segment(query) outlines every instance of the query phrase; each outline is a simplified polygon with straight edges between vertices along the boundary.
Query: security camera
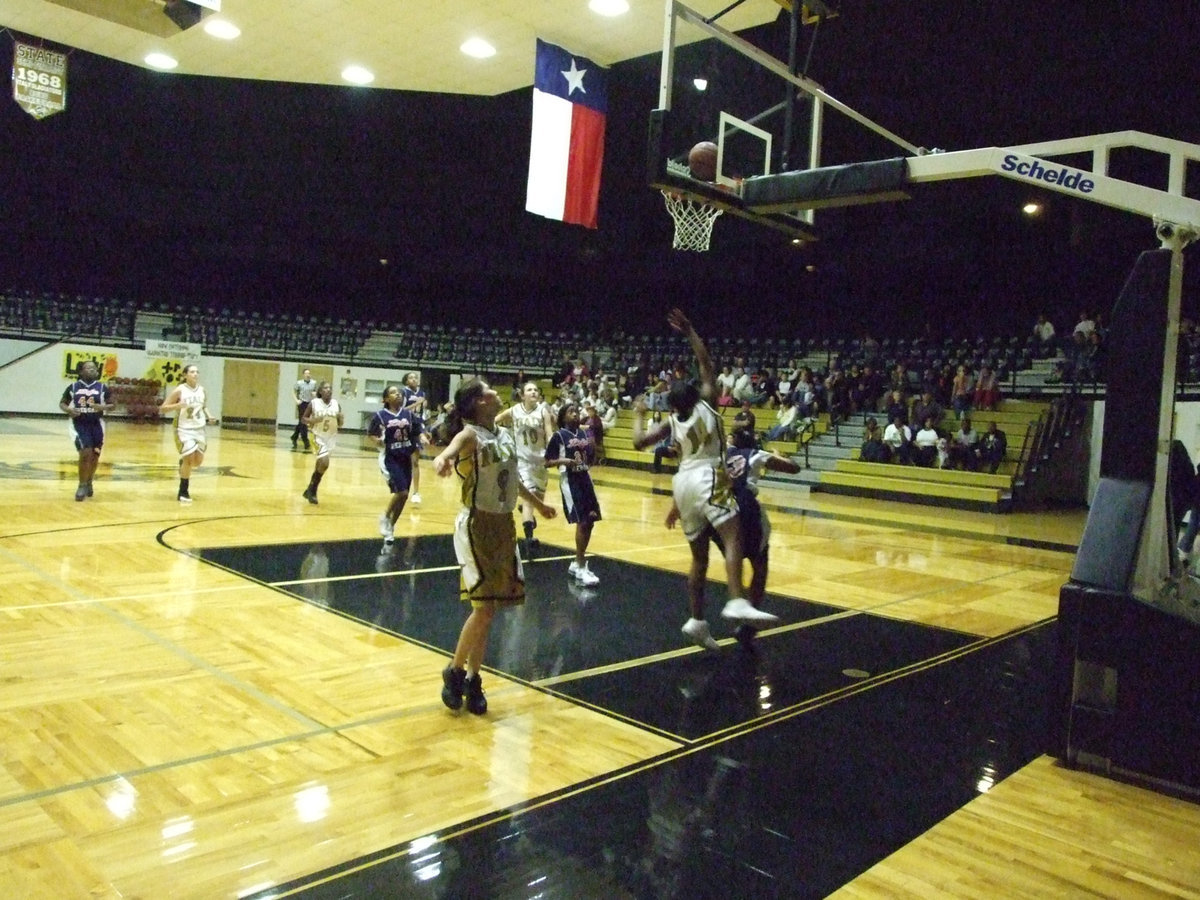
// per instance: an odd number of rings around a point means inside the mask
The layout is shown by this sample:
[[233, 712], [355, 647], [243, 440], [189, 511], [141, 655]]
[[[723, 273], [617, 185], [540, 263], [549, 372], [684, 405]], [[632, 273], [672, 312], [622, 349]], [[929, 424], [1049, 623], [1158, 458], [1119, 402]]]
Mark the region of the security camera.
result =
[[1163, 222], [1158, 225], [1156, 231], [1157, 236], [1163, 240], [1171, 240], [1175, 235], [1175, 230], [1172, 224]]

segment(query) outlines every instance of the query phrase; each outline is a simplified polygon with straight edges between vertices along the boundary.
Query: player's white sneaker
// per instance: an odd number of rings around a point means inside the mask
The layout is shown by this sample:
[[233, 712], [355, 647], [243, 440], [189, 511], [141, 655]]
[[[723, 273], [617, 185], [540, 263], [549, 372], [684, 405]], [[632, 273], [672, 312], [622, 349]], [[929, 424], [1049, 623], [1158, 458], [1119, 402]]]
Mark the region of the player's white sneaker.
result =
[[394, 527], [386, 513], [380, 516], [379, 525], [380, 534], [389, 542], [394, 538]]
[[600, 580], [590, 569], [586, 561], [582, 567], [577, 567], [574, 573], [575, 580], [581, 585], [586, 586], [594, 586], [598, 584]]
[[408, 502], [413, 505], [421, 506], [422, 500], [421, 496], [419, 492], [414, 492], [410, 494]]
[[712, 638], [708, 624], [705, 620], [690, 618], [680, 630], [691, 640], [702, 647], [711, 650], [720, 650], [719, 644]]
[[780, 621], [779, 617], [755, 608], [745, 598], [733, 598], [727, 602], [721, 613], [722, 617], [726, 619], [767, 624], [775, 624]]

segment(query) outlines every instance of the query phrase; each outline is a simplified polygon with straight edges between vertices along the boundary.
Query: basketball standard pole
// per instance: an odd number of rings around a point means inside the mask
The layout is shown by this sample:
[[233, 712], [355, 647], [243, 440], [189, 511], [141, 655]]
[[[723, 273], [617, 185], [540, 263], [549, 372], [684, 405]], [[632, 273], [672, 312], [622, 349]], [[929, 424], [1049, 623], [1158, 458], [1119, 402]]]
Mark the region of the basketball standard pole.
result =
[[1175, 523], [1168, 514], [1169, 462], [1174, 432], [1176, 381], [1183, 273], [1183, 250], [1197, 238], [1197, 230], [1164, 221], [1156, 221], [1155, 226], [1161, 247], [1172, 252], [1167, 295], [1167, 330], [1162, 369], [1162, 382], [1158, 413], [1158, 428], [1155, 465], [1155, 477], [1147, 520], [1144, 524], [1133, 581], [1132, 594], [1145, 599], [1156, 598], [1164, 581], [1171, 574], [1175, 540]]

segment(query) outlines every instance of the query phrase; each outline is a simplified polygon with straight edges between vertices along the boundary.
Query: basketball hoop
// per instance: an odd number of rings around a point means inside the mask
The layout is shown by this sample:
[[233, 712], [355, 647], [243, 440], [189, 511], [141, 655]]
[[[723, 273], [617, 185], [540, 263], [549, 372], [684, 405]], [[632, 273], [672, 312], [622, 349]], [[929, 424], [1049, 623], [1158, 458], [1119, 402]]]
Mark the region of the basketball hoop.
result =
[[713, 223], [724, 211], [718, 208], [667, 190], [661, 190], [665, 204], [675, 224], [673, 247], [678, 250], [707, 251], [709, 247]]

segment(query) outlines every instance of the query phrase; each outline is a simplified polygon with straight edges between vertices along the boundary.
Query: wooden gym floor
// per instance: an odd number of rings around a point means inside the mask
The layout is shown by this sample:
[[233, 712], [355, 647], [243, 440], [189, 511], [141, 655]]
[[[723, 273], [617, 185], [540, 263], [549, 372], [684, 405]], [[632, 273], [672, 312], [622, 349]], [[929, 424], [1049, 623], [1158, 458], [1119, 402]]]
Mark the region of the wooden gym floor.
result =
[[688, 552], [680, 534], [663, 529], [670, 477], [609, 468], [594, 471], [605, 516], [592, 539], [598, 587], [583, 590], [565, 578], [572, 529], [560, 521], [542, 523], [540, 555], [528, 565], [529, 603], [499, 618], [489, 647], [488, 715], [451, 714], [439, 701], [440, 674], [463, 618], [450, 539], [457, 488], [423, 464], [422, 505], [405, 510], [392, 548], [384, 549], [376, 524], [387, 497], [373, 455], [346, 434], [313, 507], [301, 498], [314, 457], [291, 452], [286, 436], [211, 429], [209, 460], [192, 479], [192, 506], [175, 502], [175, 459], [170, 428], [112, 422], [93, 499], [74, 502], [75, 460], [63, 419], [0, 417], [0, 728], [0, 896], [17, 898], [304, 897], [1194, 897], [1200, 894], [1200, 806], [1062, 766], [1041, 754], [1058, 587], [1066, 580], [1085, 515], [1079, 511], [993, 515], [765, 490], [774, 526], [770, 607], [784, 620], [746, 652], [717, 617], [724, 585], [710, 589], [710, 620], [723, 645], [716, 655], [691, 648], [680, 633]]

